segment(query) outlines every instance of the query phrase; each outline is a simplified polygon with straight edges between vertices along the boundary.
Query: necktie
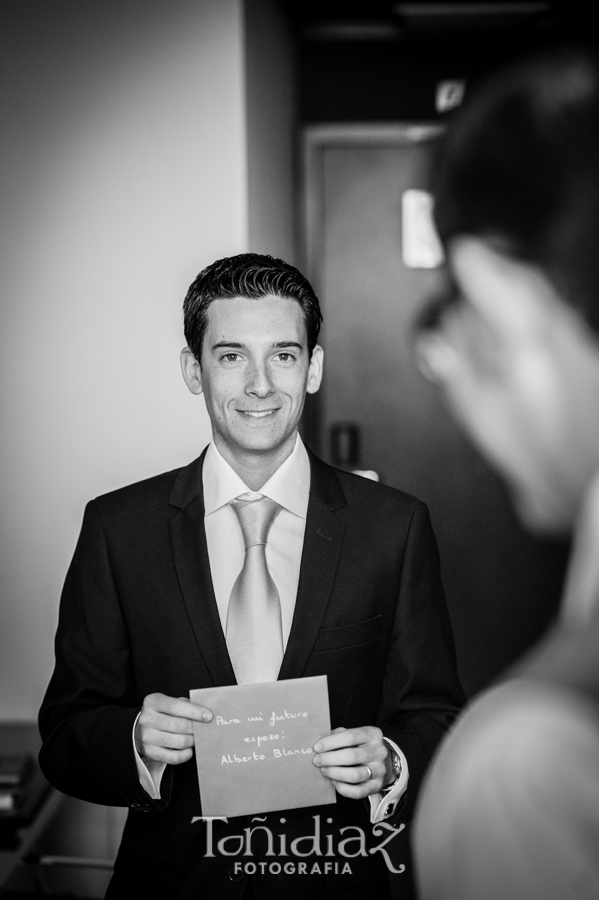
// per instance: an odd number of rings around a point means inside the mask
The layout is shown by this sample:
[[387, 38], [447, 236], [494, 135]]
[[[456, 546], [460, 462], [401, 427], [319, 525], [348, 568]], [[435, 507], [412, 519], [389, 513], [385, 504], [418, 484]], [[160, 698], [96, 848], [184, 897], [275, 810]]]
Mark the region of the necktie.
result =
[[233, 500], [231, 504], [239, 520], [245, 545], [244, 565], [232, 589], [227, 615], [226, 638], [230, 656], [238, 683], [251, 683], [276, 681], [283, 656], [281, 613], [279, 594], [267, 567], [265, 548], [268, 532], [281, 506], [266, 496], [254, 501]]

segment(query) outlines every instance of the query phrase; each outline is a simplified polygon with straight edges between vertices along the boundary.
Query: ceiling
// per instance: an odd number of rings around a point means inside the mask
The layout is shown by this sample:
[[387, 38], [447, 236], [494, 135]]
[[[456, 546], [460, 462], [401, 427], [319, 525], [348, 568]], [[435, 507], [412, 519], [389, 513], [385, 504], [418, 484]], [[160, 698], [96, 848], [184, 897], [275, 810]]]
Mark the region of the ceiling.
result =
[[471, 0], [465, 3], [454, 0], [413, 0], [407, 3], [394, 0], [278, 0], [302, 39], [311, 41], [417, 41], [509, 32], [516, 34], [539, 32], [588, 37], [598, 34], [593, 14], [593, 4], [583, 0]]

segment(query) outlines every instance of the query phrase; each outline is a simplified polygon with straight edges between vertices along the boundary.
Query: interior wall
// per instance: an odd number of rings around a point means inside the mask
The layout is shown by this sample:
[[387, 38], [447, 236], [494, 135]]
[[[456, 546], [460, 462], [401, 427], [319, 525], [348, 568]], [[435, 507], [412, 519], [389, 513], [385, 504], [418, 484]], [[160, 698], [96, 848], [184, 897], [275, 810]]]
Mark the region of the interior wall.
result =
[[[61, 586], [76, 542], [85, 503], [93, 496], [190, 461], [209, 442], [210, 428], [202, 398], [191, 396], [180, 375], [178, 356], [183, 341], [180, 303], [190, 282], [203, 266], [220, 257], [251, 249], [293, 258], [293, 191], [294, 65], [286, 23], [273, 0], [176, 0], [95, 0], [5, 0], [0, 6], [1, 209], [0, 276], [0, 396], [3, 436], [0, 457], [0, 720], [34, 720], [53, 665], [53, 643]], [[126, 811], [68, 800], [45, 833], [43, 852], [103, 859], [115, 857]], [[56, 868], [52, 890], [102, 897], [110, 871]], [[33, 874], [23, 869], [18, 876], [25, 880]]]
[[247, 145], [244, 85], [242, 0], [140, 0], [88, 2], [77, 0], [4, 0], [0, 7], [2, 141], [0, 145], [0, 178], [2, 182], [0, 288], [0, 390], [3, 438], [0, 451], [0, 720], [34, 719], [53, 665], [52, 640], [63, 579], [75, 545], [85, 502], [96, 495], [190, 461], [210, 439], [203, 401], [188, 393], [180, 376], [178, 354], [183, 343], [180, 308], [186, 287], [205, 263], [248, 248]]
[[296, 257], [296, 243], [294, 231], [294, 152], [296, 133], [297, 88], [295, 50], [288, 22], [283, 12], [274, 0], [245, 0], [246, 97], [248, 156], [248, 222], [250, 250], [280, 257], [293, 264]]

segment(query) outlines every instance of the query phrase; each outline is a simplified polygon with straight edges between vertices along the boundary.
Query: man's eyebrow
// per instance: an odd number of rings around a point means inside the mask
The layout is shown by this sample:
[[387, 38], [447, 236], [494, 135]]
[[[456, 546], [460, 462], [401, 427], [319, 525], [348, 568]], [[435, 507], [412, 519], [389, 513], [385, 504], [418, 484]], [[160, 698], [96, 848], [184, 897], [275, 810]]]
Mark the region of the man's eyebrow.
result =
[[231, 341], [220, 341], [213, 345], [211, 349], [214, 350], [225, 348], [246, 349], [246, 345], [239, 342]]
[[[211, 350], [226, 349], [247, 349], [247, 345], [240, 342], [232, 341], [219, 341], [212, 346]], [[278, 342], [273, 342], [270, 346], [274, 349], [296, 348], [300, 350], [303, 350], [303, 345], [295, 341], [280, 341]]]

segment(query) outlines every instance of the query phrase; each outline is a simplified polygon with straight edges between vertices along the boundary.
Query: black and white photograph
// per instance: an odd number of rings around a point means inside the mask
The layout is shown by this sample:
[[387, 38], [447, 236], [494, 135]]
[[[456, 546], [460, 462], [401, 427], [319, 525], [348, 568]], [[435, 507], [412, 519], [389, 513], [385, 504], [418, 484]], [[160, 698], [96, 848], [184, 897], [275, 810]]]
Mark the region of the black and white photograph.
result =
[[1, 295], [0, 896], [9, 900], [374, 900], [581, 900], [599, 898], [599, 31], [592, 3], [575, 0], [0, 0]]

